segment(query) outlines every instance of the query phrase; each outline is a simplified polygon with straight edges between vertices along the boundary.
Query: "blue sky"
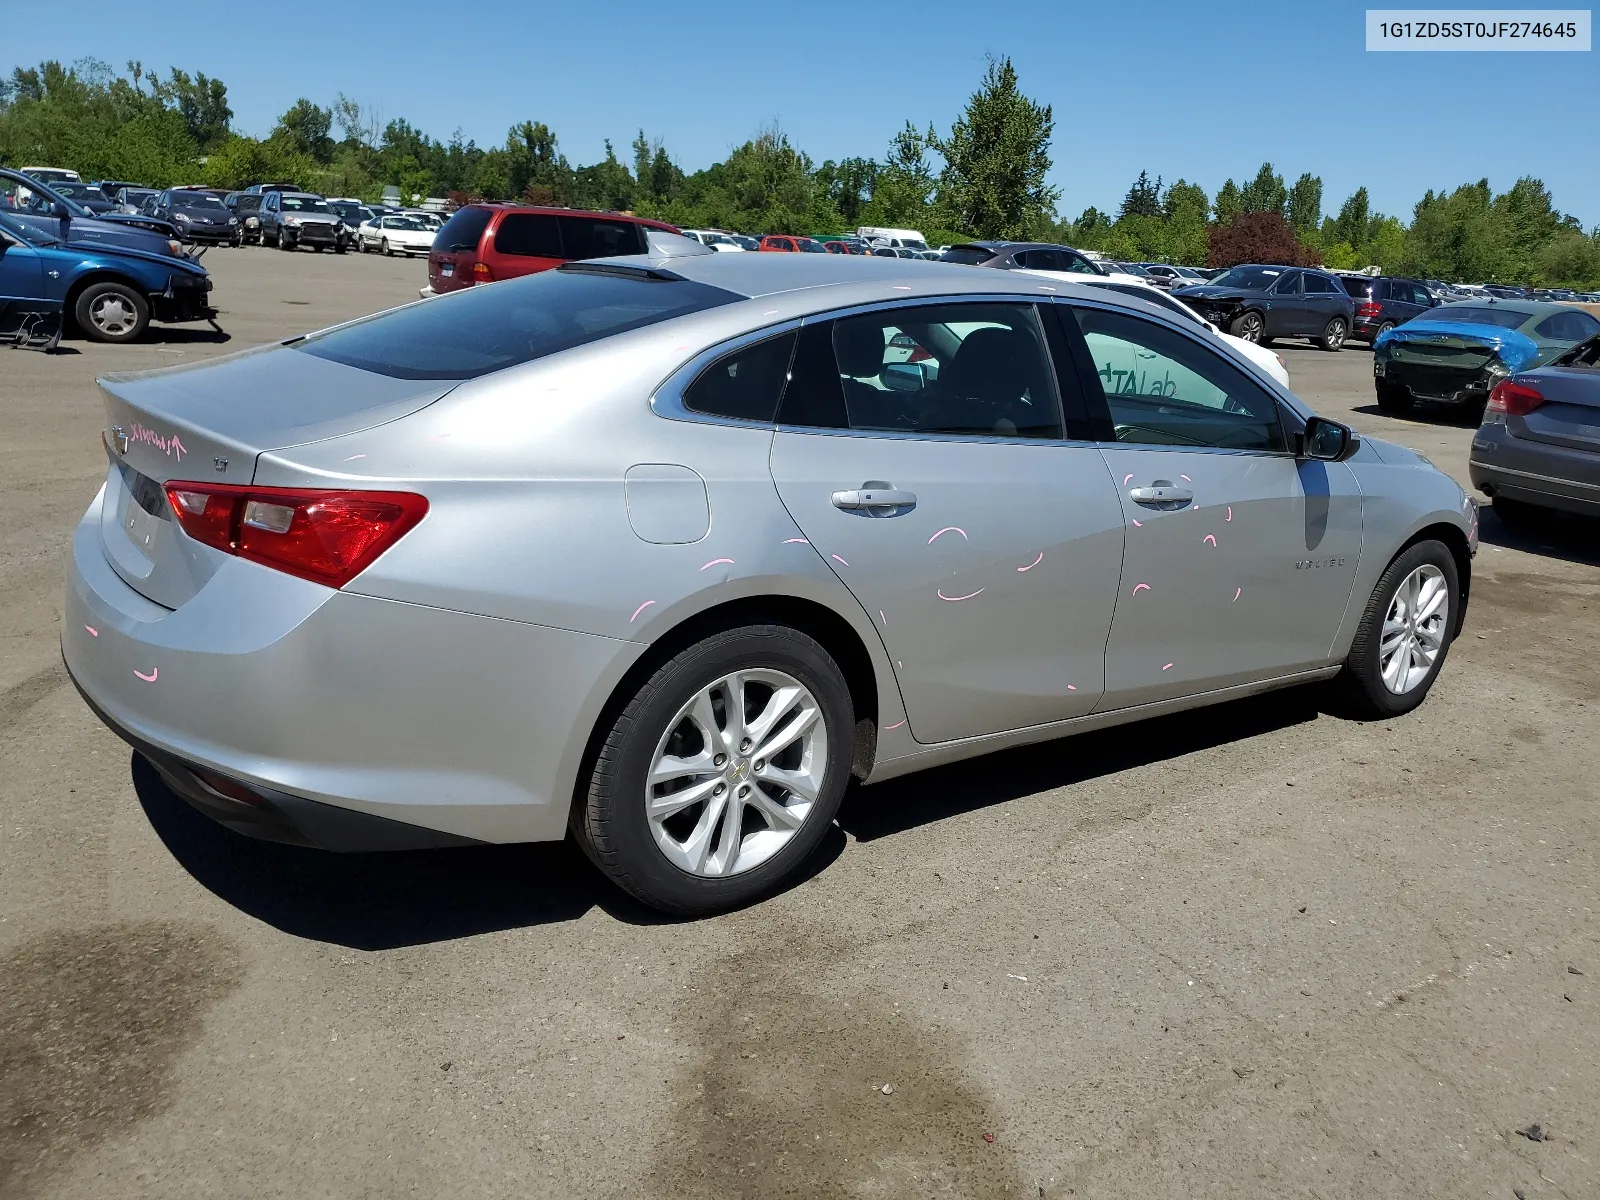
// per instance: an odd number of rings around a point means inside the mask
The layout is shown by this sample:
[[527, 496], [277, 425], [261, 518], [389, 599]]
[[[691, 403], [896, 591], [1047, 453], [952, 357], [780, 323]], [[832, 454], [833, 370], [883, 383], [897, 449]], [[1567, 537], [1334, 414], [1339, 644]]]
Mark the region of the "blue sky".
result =
[[622, 156], [641, 125], [688, 171], [705, 166], [774, 120], [815, 159], [881, 155], [905, 119], [946, 131], [982, 75], [987, 54], [1012, 56], [1025, 92], [1054, 106], [1053, 182], [1070, 217], [1089, 205], [1114, 209], [1138, 171], [1199, 182], [1212, 195], [1229, 175], [1243, 183], [1267, 159], [1289, 180], [1306, 170], [1322, 175], [1327, 210], [1364, 183], [1376, 209], [1407, 217], [1423, 191], [1487, 177], [1498, 192], [1524, 173], [1542, 177], [1560, 207], [1591, 226], [1600, 219], [1600, 64], [1591, 53], [1366, 53], [1361, 4], [1020, 0], [1001, 6], [935, 0], [897, 5], [825, 0], [775, 15], [759, 6], [714, 0], [593, 5], [484, 0], [464, 5], [418, 0], [343, 5], [277, 0], [207, 6], [201, 20], [68, 15], [9, 24], [1, 67], [84, 57], [204, 71], [226, 81], [238, 129], [261, 136], [299, 95], [327, 105], [339, 91], [445, 139], [457, 128], [481, 144], [499, 144], [512, 122], [527, 118], [549, 123], [573, 163], [597, 161], [609, 136]]

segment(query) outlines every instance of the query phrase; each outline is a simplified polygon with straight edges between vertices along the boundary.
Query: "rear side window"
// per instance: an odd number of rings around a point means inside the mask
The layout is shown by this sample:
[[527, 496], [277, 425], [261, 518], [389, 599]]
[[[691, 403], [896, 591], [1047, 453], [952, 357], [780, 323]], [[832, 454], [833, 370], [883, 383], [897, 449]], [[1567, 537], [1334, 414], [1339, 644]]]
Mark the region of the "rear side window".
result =
[[1600, 330], [1600, 324], [1587, 314], [1575, 309], [1569, 312], [1554, 314], [1538, 324], [1536, 330], [1540, 337], [1557, 341], [1580, 341]]
[[704, 369], [684, 393], [683, 404], [692, 411], [736, 419], [769, 423], [774, 421], [783, 391], [796, 338], [795, 332], [791, 331], [741, 348], [717, 360]]
[[443, 223], [435, 239], [434, 248], [441, 251], [458, 252], [475, 250], [492, 214], [489, 209], [472, 206], [468, 206], [460, 209]]
[[411, 305], [293, 343], [298, 351], [390, 377], [425, 380], [457, 380], [477, 377], [618, 334], [743, 299], [728, 291], [685, 280], [654, 280], [622, 275], [548, 271]]
[[566, 258], [579, 260], [646, 253], [648, 249], [642, 227], [629, 221], [573, 216], [558, 217]]
[[494, 248], [497, 253], [509, 255], [554, 258], [574, 257], [564, 251], [561, 227], [556, 216], [549, 214], [523, 213], [507, 213], [502, 218], [495, 232]]

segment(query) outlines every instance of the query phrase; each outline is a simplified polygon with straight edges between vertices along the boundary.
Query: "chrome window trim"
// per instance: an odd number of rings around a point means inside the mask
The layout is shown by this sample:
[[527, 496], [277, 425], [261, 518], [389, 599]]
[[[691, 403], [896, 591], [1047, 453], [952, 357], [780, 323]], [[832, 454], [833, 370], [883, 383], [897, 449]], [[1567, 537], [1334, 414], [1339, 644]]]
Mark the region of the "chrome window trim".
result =
[[762, 327], [719, 342], [699, 352], [671, 373], [652, 393], [648, 404], [657, 415], [671, 420], [754, 429], [773, 429], [775, 421], [758, 421], [735, 418], [688, 409], [684, 401], [684, 393], [705, 369], [720, 358], [752, 344], [798, 330], [802, 323], [798, 317]]

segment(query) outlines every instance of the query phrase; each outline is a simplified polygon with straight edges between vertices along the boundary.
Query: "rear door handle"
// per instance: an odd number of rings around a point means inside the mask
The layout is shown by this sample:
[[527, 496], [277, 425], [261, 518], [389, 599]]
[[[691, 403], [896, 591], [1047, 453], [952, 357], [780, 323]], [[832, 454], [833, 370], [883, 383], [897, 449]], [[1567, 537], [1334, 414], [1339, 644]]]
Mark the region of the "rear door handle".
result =
[[1129, 497], [1137, 503], [1146, 504], [1187, 503], [1193, 500], [1193, 494], [1191, 490], [1165, 485], [1130, 488]]
[[896, 489], [889, 485], [872, 481], [857, 489], [836, 491], [832, 493], [831, 501], [834, 506], [842, 510], [853, 511], [889, 508], [908, 508], [915, 505], [916, 497], [913, 493]]

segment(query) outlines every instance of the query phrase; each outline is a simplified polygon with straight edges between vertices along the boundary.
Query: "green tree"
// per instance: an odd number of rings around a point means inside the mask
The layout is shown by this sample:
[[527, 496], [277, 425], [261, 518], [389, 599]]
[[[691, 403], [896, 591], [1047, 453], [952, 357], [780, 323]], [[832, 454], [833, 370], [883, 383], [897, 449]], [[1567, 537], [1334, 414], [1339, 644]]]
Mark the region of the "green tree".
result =
[[1299, 238], [1305, 240], [1315, 236], [1322, 223], [1322, 182], [1320, 178], [1304, 172], [1295, 182], [1288, 194], [1286, 216]]
[[1229, 225], [1243, 209], [1241, 190], [1230, 177], [1218, 192], [1215, 202], [1215, 218], [1218, 225]]
[[1333, 236], [1353, 248], [1362, 245], [1367, 239], [1367, 228], [1370, 215], [1370, 204], [1367, 190], [1363, 185], [1349, 196], [1342, 205], [1334, 223]]
[[937, 139], [932, 128], [921, 133], [908, 121], [891, 140], [887, 159], [874, 171], [871, 198], [865, 210], [865, 223], [876, 225], [921, 228], [934, 220], [930, 206], [936, 183], [935, 175], [927, 160], [927, 152]]
[[847, 157], [836, 163], [832, 160], [825, 161], [814, 171], [814, 182], [817, 190], [840, 215], [845, 228], [853, 228], [865, 223], [864, 210], [874, 192], [879, 166], [874, 160], [858, 157]]
[[321, 107], [302, 97], [280, 116], [270, 137], [279, 142], [287, 152], [302, 154], [319, 163], [332, 163], [334, 143], [331, 134], [333, 111]]
[[229, 135], [229, 124], [233, 114], [227, 102], [227, 88], [223, 82], [199, 72], [191, 78], [186, 72], [172, 68], [167, 80], [153, 83], [154, 96], [166, 106], [175, 109], [183, 121], [187, 132], [202, 154], [207, 153]]
[[1053, 112], [1049, 105], [1039, 106], [1019, 91], [1016, 72], [1009, 58], [991, 59], [981, 86], [969, 99], [964, 114], [954, 124], [948, 138], [935, 140], [932, 147], [946, 162], [938, 183], [938, 203], [951, 227], [969, 229], [979, 236], [1024, 239], [1049, 225], [1060, 190], [1046, 184], [1045, 177], [1050, 167], [1049, 145], [1053, 130]]
[[1167, 225], [1167, 254], [1173, 262], [1188, 264], [1204, 263], [1208, 249], [1208, 239], [1210, 204], [1205, 191], [1199, 186], [1180, 179], [1168, 189], [1162, 205], [1162, 213]]
[[1263, 162], [1254, 179], [1241, 190], [1240, 197], [1241, 211], [1284, 214], [1288, 197], [1282, 176], [1275, 173], [1270, 162]]
[[1159, 176], [1153, 184], [1150, 180], [1147, 171], [1142, 170], [1124, 198], [1120, 212], [1120, 217], [1158, 217], [1161, 212], [1161, 181]]

